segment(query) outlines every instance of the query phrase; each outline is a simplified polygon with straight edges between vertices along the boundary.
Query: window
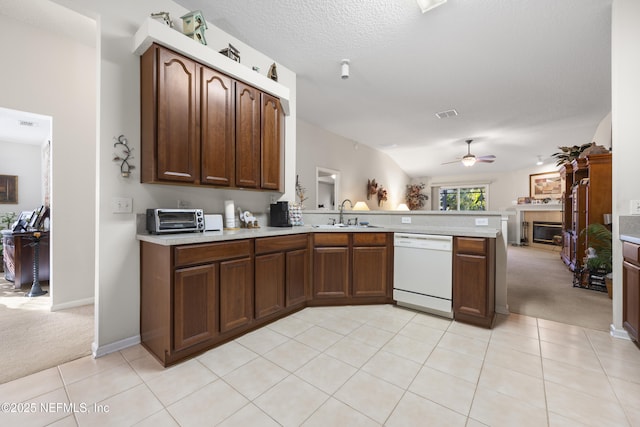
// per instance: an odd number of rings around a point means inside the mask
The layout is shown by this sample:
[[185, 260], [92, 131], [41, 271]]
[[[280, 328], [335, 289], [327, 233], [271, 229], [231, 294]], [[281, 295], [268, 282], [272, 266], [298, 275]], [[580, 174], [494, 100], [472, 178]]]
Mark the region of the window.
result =
[[439, 187], [439, 210], [444, 211], [482, 211], [486, 210], [486, 202], [488, 190], [488, 185], [468, 185], [470, 186], [448, 187]]

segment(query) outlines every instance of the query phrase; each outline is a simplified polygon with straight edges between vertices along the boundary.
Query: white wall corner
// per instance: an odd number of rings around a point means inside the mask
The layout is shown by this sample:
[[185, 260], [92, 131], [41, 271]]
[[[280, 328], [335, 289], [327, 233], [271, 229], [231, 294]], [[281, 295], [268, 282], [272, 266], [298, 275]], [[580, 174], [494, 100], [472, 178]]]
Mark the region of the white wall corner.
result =
[[98, 358], [106, 355], [141, 343], [140, 335], [137, 335], [102, 346], [98, 346], [95, 340], [92, 344], [92, 353], [94, 358]]

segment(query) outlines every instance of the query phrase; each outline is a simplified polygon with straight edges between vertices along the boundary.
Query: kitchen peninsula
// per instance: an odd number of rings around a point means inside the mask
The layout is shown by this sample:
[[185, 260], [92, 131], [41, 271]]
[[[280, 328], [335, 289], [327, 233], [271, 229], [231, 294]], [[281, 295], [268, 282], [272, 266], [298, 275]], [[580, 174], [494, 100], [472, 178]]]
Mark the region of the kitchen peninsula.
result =
[[[375, 226], [327, 227], [328, 219], [334, 213], [325, 211], [309, 211], [304, 214], [306, 226], [283, 228], [270, 227], [212, 232], [160, 235], [138, 234], [141, 253], [141, 341], [165, 367], [220, 344], [307, 306], [393, 303], [393, 236], [395, 232], [440, 234], [479, 242], [489, 251], [483, 256], [460, 254], [473, 260], [473, 267], [478, 259], [491, 264], [482, 268], [491, 274], [486, 284], [479, 279], [467, 280], [468, 294], [456, 297], [480, 306], [454, 316], [459, 320], [490, 327], [495, 313], [508, 313], [506, 301], [506, 218], [501, 212], [465, 213], [439, 212], [357, 212], [360, 222], [368, 222]], [[346, 217], [355, 217], [356, 212], [346, 212]]]

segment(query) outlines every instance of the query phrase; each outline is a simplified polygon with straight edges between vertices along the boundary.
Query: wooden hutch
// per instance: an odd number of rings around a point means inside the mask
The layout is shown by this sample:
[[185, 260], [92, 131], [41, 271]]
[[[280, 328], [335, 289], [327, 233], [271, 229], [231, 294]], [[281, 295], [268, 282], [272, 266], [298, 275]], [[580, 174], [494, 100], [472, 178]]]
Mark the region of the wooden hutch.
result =
[[560, 170], [562, 190], [562, 224], [563, 247], [561, 253], [561, 259], [572, 271], [581, 267], [583, 258], [588, 245], [585, 236], [580, 232], [591, 223], [604, 223], [604, 214], [610, 214], [612, 210], [612, 197], [611, 188], [612, 182], [611, 153], [604, 154], [593, 154], [573, 160], [571, 164], [565, 164]]

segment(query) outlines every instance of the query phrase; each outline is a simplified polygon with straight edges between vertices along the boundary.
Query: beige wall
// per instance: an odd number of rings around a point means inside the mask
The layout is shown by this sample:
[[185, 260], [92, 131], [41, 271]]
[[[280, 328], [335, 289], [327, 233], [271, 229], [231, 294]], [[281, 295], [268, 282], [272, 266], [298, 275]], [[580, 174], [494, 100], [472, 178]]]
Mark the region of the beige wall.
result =
[[[56, 4], [31, 0], [20, 4], [26, 9], [16, 16], [0, 15], [0, 40], [9, 41], [2, 44], [3, 65], [0, 70], [0, 90], [2, 107], [35, 113], [52, 117], [52, 185], [51, 220], [52, 234], [51, 254], [52, 308], [57, 309], [94, 302], [94, 271], [96, 171], [96, 117], [97, 81], [95, 37], [78, 32], [79, 39], [54, 31], [23, 23], [21, 19], [28, 18], [31, 25], [33, 17], [26, 10], [36, 10], [51, 19], [59, 13], [65, 18], [83, 22], [78, 27], [95, 27], [95, 23], [82, 16], [65, 10]], [[36, 9], [27, 9], [30, 5]]]
[[[386, 210], [395, 209], [399, 203], [404, 203], [404, 194], [409, 178], [390, 157], [379, 151], [332, 133], [302, 120], [298, 121], [296, 170], [302, 185], [306, 188], [309, 199], [305, 204], [305, 209], [314, 209], [316, 197], [315, 180], [316, 166], [340, 171], [340, 184], [339, 197], [340, 201], [349, 198], [355, 205], [356, 201], [365, 201], [371, 210], [377, 210], [382, 209]], [[372, 196], [370, 200], [366, 199], [367, 179], [374, 179], [388, 190], [388, 200], [379, 208], [376, 196]]]
[[612, 10], [612, 138], [614, 149], [612, 153], [613, 207], [614, 276], [613, 297], [613, 326], [617, 330], [621, 330], [622, 324], [622, 247], [619, 239], [618, 216], [630, 214], [630, 201], [640, 199], [640, 185], [638, 185], [638, 158], [640, 158], [640, 104], [638, 100], [640, 96], [640, 44], [640, 4], [637, 0], [614, 0]]

